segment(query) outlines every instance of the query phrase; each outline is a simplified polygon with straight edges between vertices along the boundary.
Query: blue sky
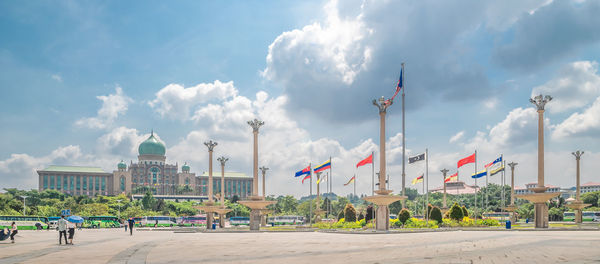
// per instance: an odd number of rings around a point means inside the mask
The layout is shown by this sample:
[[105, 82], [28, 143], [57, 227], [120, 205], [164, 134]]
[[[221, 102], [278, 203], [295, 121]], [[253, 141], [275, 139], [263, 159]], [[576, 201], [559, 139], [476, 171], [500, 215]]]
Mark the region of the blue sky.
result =
[[[202, 142], [211, 139], [221, 142], [216, 153], [231, 157], [230, 169], [251, 174], [251, 131], [244, 121], [256, 117], [267, 121], [261, 132], [261, 163], [272, 168], [267, 183], [275, 194], [303, 195], [307, 189], [290, 176], [295, 171], [333, 156], [335, 193], [350, 193], [340, 184], [358, 172], [359, 192], [369, 192], [368, 169], [355, 170], [354, 163], [378, 148], [378, 115], [370, 100], [393, 94], [401, 63], [406, 62], [407, 152], [411, 155], [430, 148], [431, 187], [439, 186], [439, 168], [455, 168], [456, 160], [478, 149], [480, 165], [503, 153], [507, 160], [519, 162], [517, 185], [535, 181], [537, 116], [528, 100], [534, 92], [554, 95], [546, 113], [546, 183], [571, 187], [574, 183], [574, 160], [569, 152], [584, 149], [582, 182], [600, 181], [594, 161], [599, 159], [600, 113], [599, 34], [599, 1], [505, 1], [501, 2], [457, 1], [354, 1], [274, 1], [184, 2], [62, 1], [0, 2], [0, 86], [3, 92], [0, 101], [0, 138], [0, 187], [37, 188], [36, 170], [51, 164], [99, 166], [110, 172], [120, 160], [136, 160], [136, 146], [154, 129], [167, 146], [167, 161], [192, 164], [192, 171], [200, 173], [207, 168], [206, 150]], [[388, 163], [393, 189], [399, 191], [401, 155], [401, 103], [397, 99], [388, 111]], [[424, 169], [420, 166], [407, 167], [408, 182]], [[472, 167], [461, 170], [461, 174], [471, 173]]]

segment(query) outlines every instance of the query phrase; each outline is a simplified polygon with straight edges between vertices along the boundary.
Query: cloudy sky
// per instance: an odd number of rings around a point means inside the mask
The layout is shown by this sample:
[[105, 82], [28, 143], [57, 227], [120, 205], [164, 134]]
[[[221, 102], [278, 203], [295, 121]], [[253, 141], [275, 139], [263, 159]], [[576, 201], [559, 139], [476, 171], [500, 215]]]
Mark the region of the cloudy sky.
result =
[[[546, 151], [546, 183], [566, 187], [575, 185], [575, 161], [570, 152], [580, 149], [586, 151], [582, 159], [582, 182], [600, 182], [600, 65], [600, 1], [511, 0], [507, 1], [229, 1], [225, 2], [183, 1], [172, 4], [161, 1], [37, 1], [0, 3], [0, 124], [0, 187], [37, 188], [37, 170], [52, 164], [96, 166], [112, 172], [120, 160], [137, 160], [137, 146], [154, 130], [166, 145], [168, 163], [190, 164], [193, 172], [201, 173], [208, 168], [207, 148], [201, 143], [210, 139], [219, 142], [214, 154], [230, 157], [227, 169], [252, 174], [252, 131], [245, 121], [256, 118], [266, 121], [260, 132], [260, 164], [271, 168], [267, 176], [267, 194], [304, 196], [309, 188], [292, 175], [296, 170], [333, 158], [333, 191], [343, 195], [353, 190], [342, 185], [356, 173], [358, 193], [370, 193], [371, 167], [354, 168], [356, 163], [374, 151], [378, 171], [378, 112], [370, 100], [393, 95], [401, 63], [405, 61], [406, 117], [406, 149], [409, 156], [429, 150], [430, 187], [441, 186], [440, 168], [456, 171], [456, 161], [477, 150], [479, 167], [503, 154], [505, 160], [517, 162], [516, 185], [536, 181], [537, 137], [537, 113], [528, 100], [532, 95], [549, 94], [556, 98], [548, 104], [545, 117]], [[387, 160], [392, 190], [401, 190], [402, 137], [401, 132], [401, 102], [397, 99], [387, 112]], [[422, 163], [407, 166], [407, 183], [426, 169]], [[470, 180], [473, 164], [460, 168], [461, 179]]]

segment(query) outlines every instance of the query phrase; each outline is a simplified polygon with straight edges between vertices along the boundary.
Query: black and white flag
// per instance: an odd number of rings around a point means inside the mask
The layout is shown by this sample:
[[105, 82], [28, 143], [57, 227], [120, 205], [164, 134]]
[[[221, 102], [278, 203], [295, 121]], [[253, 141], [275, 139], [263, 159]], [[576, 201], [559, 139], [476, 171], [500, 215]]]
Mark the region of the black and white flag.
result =
[[425, 153], [424, 153], [411, 157], [409, 157], [409, 164], [410, 164], [420, 161], [425, 160]]

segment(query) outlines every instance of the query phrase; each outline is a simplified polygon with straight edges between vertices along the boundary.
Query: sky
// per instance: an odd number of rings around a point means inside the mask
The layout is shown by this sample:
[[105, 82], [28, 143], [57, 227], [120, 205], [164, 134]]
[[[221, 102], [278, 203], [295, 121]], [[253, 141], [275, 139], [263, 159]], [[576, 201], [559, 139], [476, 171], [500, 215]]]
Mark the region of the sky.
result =
[[[38, 189], [37, 171], [51, 165], [97, 166], [112, 172], [120, 160], [136, 162], [138, 145], [153, 131], [167, 145], [167, 163], [189, 164], [198, 175], [208, 169], [208, 154], [203, 142], [210, 140], [219, 142], [213, 154], [230, 158], [225, 170], [252, 174], [252, 130], [245, 122], [257, 118], [265, 122], [259, 133], [259, 166], [267, 166], [267, 195], [307, 195], [310, 187], [292, 175], [310, 164], [319, 164], [332, 157], [332, 191], [345, 196], [354, 190], [343, 184], [356, 174], [358, 194], [371, 192], [371, 165], [355, 168], [356, 163], [375, 151], [374, 171], [379, 171], [379, 115], [371, 100], [393, 96], [400, 72], [401, 63], [405, 63], [404, 86], [406, 97], [406, 156], [429, 152], [428, 162], [406, 165], [406, 187], [422, 189], [409, 182], [427, 170], [430, 188], [442, 186], [441, 168], [456, 172], [456, 161], [477, 151], [478, 168], [502, 155], [507, 162], [517, 162], [514, 179], [517, 186], [537, 181], [537, 111], [528, 99], [541, 93], [555, 98], [545, 106], [545, 183], [565, 187], [575, 186], [575, 159], [570, 153], [577, 150], [586, 151], [581, 160], [581, 182], [600, 182], [600, 65], [600, 1], [509, 0], [505, 1], [422, 1], [331, 0], [325, 1], [110, 1], [5, 1], [0, 3], [0, 124], [0, 188]], [[387, 112], [386, 140], [387, 170], [394, 193], [401, 191], [402, 155], [402, 106], [398, 96]], [[459, 178], [472, 185], [473, 163], [459, 169]], [[488, 182], [499, 183], [501, 178], [493, 175]]]

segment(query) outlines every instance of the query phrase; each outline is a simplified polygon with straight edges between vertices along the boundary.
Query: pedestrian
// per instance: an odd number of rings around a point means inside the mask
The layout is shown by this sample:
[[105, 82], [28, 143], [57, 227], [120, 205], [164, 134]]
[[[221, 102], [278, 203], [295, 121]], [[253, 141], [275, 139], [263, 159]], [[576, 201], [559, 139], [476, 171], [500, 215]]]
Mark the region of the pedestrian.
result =
[[128, 220], [127, 222], [123, 221], [125, 232], [127, 232], [128, 226], [128, 222], [127, 224]]
[[156, 228], [158, 225], [158, 221], [156, 218], [154, 227]]
[[63, 244], [62, 243], [62, 239], [63, 235], [65, 239], [65, 244], [67, 244], [68, 243], [66, 231], [67, 229], [67, 221], [63, 218], [65, 218], [63, 214], [61, 217], [62, 218], [58, 220], [59, 241], [59, 245]]
[[69, 244], [73, 245], [73, 239], [75, 231], [75, 224], [70, 222], [68, 222], [68, 234]]
[[18, 232], [18, 228], [15, 222], [13, 221], [11, 225], [11, 233], [10, 235], [11, 243], [15, 243], [14, 238], [14, 237]]
[[134, 224], [135, 222], [133, 218], [129, 218], [128, 221], [128, 223], [130, 231], [130, 236], [132, 235]]

